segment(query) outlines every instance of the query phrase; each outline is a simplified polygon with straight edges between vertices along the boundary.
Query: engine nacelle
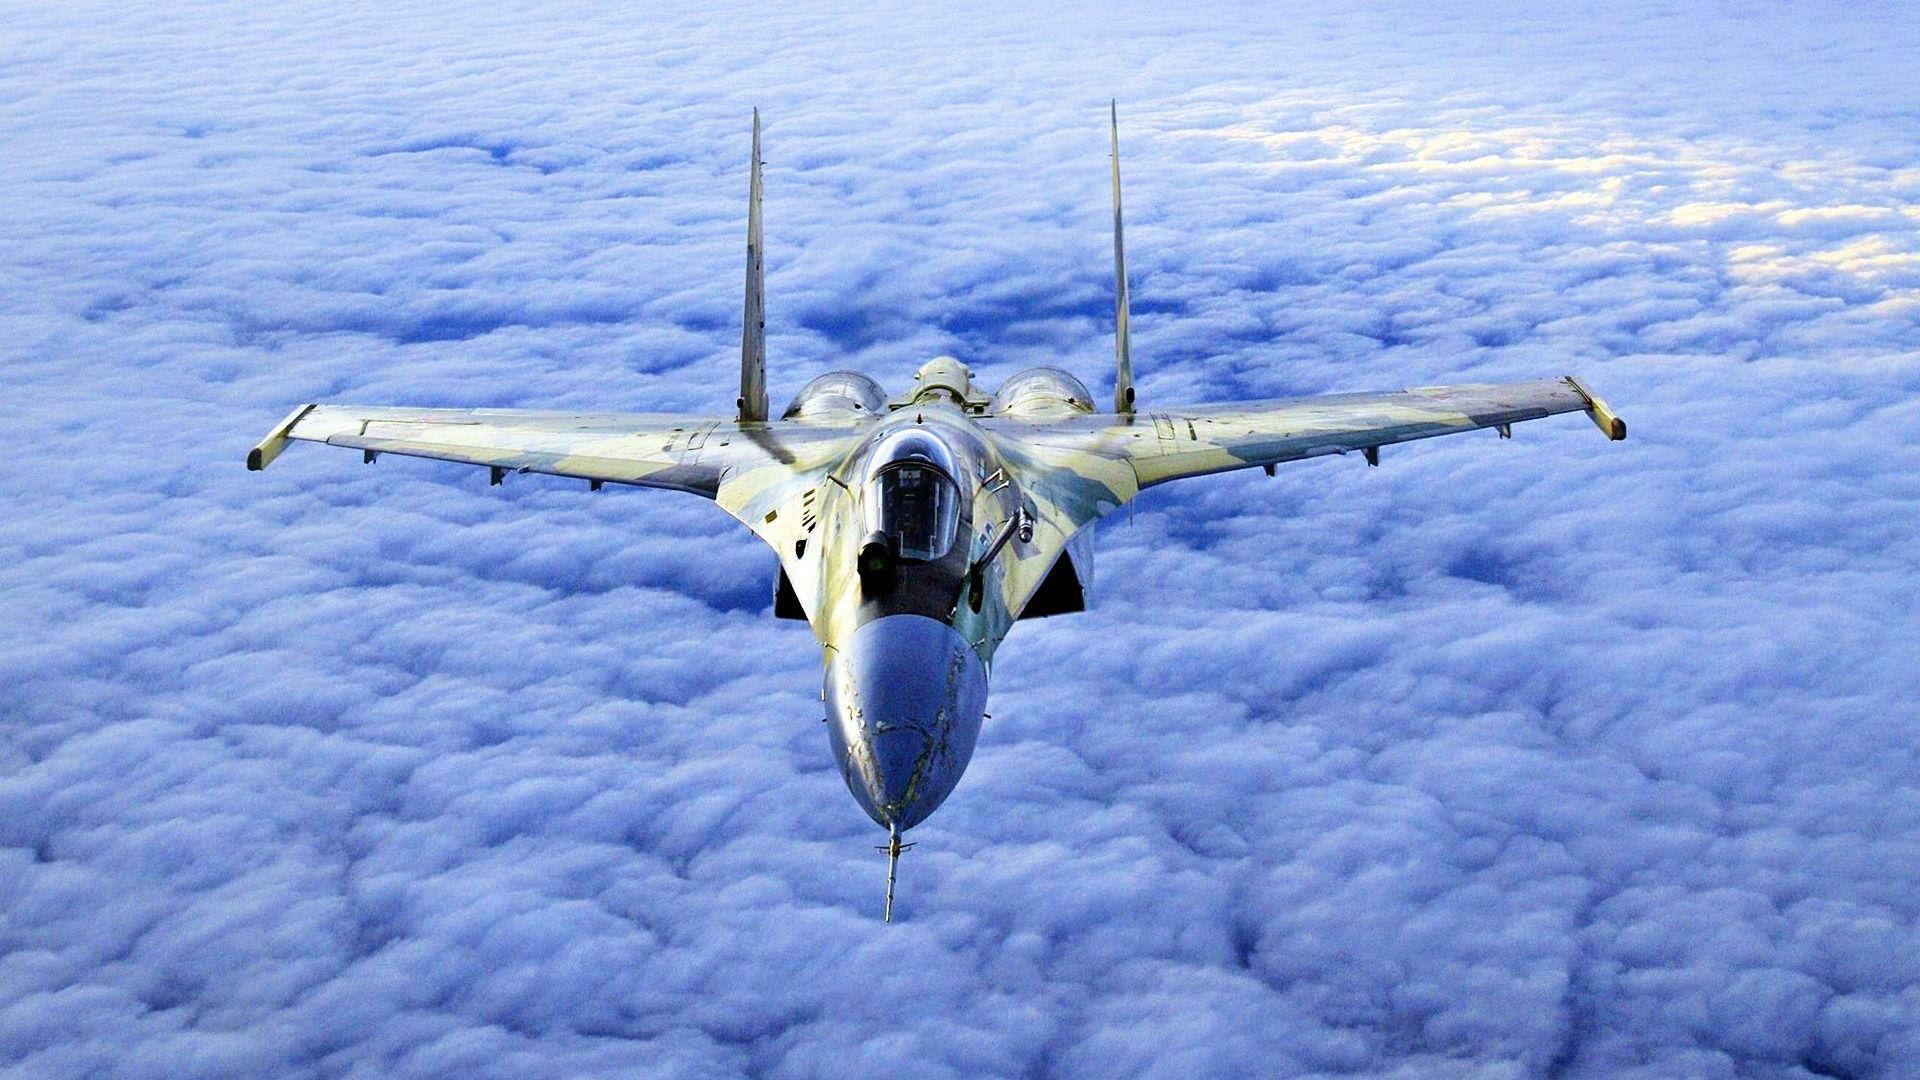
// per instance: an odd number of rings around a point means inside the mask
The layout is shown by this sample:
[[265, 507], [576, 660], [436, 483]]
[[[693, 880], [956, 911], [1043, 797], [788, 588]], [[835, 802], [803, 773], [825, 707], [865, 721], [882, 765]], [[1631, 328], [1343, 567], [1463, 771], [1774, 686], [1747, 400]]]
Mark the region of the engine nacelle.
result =
[[1062, 369], [1044, 366], [1025, 369], [1008, 378], [996, 392], [987, 410], [990, 414], [1020, 417], [1057, 417], [1093, 412], [1094, 408], [1090, 393], [1078, 379]]
[[879, 384], [865, 374], [849, 371], [833, 371], [819, 376], [807, 383], [782, 413], [782, 419], [822, 419], [838, 416], [886, 415], [887, 411], [886, 396]]

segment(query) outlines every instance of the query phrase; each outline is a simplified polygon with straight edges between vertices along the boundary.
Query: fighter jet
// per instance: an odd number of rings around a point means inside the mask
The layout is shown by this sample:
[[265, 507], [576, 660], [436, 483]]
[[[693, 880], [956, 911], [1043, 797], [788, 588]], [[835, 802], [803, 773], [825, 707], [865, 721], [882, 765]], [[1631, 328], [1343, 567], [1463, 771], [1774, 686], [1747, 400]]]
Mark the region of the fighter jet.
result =
[[1180, 479], [1331, 455], [1355, 455], [1376, 466], [1385, 445], [1488, 428], [1507, 438], [1514, 423], [1584, 411], [1610, 440], [1625, 438], [1625, 423], [1578, 377], [1220, 404], [1152, 405], [1136, 398], [1131, 362], [1116, 110], [1110, 109], [1116, 298], [1116, 373], [1110, 409], [1101, 409], [1083, 382], [1058, 367], [1019, 371], [988, 394], [955, 357], [932, 357], [897, 394], [857, 371], [833, 371], [811, 380], [777, 416], [769, 412], [765, 376], [760, 121], [753, 116], [739, 391], [733, 416], [302, 404], [248, 453], [248, 469], [265, 469], [293, 439], [358, 449], [368, 464], [384, 453], [479, 465], [497, 486], [510, 474], [540, 473], [583, 480], [591, 491], [610, 483], [670, 489], [709, 498], [771, 546], [779, 561], [772, 614], [808, 622], [824, 653], [824, 707], [829, 748], [856, 802], [887, 834], [886, 920], [891, 920], [902, 837], [948, 799], [968, 764], [981, 731], [994, 655], [1015, 621], [1082, 611], [1087, 605], [1094, 525], [1150, 487]]

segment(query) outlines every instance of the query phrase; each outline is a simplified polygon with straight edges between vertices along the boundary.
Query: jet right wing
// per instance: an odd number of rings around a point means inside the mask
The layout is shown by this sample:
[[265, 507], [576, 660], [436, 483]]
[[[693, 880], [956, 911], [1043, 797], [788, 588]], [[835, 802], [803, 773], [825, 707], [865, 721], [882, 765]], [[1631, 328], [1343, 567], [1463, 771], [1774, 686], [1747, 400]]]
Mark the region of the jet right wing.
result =
[[[991, 416], [981, 419], [1020, 478], [1034, 521], [1032, 545], [1009, 568], [1005, 585], [1011, 610], [1020, 610], [1040, 587], [1060, 553], [1076, 542], [1083, 528], [1130, 501], [1140, 490], [1170, 480], [1328, 455], [1358, 452], [1377, 464], [1379, 446], [1491, 427], [1505, 435], [1513, 423], [1584, 410], [1611, 440], [1625, 438], [1625, 422], [1577, 378], [1569, 377], [1529, 382], [1435, 387], [1122, 413], [1089, 413], [1052, 417]], [[1085, 550], [1074, 556], [1077, 564], [1091, 554]]]
[[1154, 430], [1121, 443], [1143, 488], [1170, 480], [1253, 466], [1265, 466], [1323, 455], [1359, 451], [1376, 463], [1379, 446], [1492, 427], [1505, 435], [1512, 424], [1568, 412], [1587, 412], [1610, 439], [1625, 439], [1625, 424], [1596, 396], [1574, 377], [1529, 382], [1451, 386], [1176, 409], [1150, 414]]
[[1624, 439], [1625, 425], [1600, 398], [1575, 377], [1526, 382], [1466, 385], [1186, 407], [1130, 414], [1090, 413], [1055, 419], [990, 418], [984, 425], [1004, 436], [1043, 486], [1055, 492], [1050, 502], [1066, 532], [1086, 524], [1129, 500], [1137, 490], [1176, 479], [1333, 454], [1359, 452], [1376, 462], [1379, 446], [1491, 427], [1506, 433], [1511, 424], [1569, 412], [1586, 412], [1610, 439]]

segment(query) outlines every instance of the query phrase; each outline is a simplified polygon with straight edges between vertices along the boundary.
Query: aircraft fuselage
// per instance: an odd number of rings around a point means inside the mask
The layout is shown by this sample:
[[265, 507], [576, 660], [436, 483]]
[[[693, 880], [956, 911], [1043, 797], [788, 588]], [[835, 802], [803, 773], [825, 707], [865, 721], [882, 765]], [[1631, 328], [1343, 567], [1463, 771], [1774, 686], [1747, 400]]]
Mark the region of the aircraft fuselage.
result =
[[991, 438], [967, 415], [962, 404], [935, 392], [884, 417], [834, 474], [822, 509], [820, 558], [834, 560], [818, 574], [814, 621], [825, 655], [823, 696], [833, 754], [857, 803], [883, 828], [905, 830], [925, 819], [951, 793], [969, 762], [982, 724], [992, 652], [1014, 620], [997, 585], [1001, 562], [1022, 541], [1010, 536], [986, 559], [1000, 533], [1008, 530], [1022, 510], [1018, 487], [994, 451]]

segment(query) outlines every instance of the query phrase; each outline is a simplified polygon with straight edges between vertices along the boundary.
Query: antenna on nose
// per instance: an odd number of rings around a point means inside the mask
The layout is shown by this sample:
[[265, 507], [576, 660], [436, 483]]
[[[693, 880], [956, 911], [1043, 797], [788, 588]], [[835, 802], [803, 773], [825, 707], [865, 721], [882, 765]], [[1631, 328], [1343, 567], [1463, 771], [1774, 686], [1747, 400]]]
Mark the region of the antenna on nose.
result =
[[914, 846], [914, 843], [902, 843], [898, 822], [889, 823], [889, 843], [875, 849], [888, 854], [888, 865], [885, 906], [883, 921], [890, 923], [893, 909], [894, 893], [898, 860], [903, 851]]

